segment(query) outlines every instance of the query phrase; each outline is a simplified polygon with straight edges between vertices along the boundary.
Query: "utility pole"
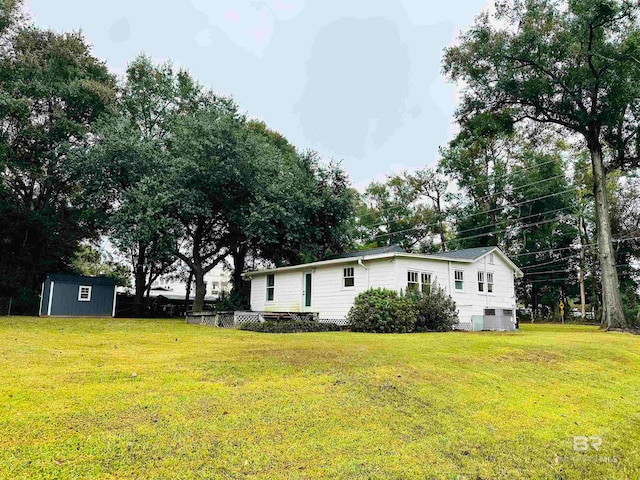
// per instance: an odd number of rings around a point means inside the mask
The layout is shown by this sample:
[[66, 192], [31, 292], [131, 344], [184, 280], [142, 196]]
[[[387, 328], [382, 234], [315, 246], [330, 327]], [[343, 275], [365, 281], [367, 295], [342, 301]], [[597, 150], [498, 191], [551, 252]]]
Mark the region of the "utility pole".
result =
[[[580, 254], [580, 270], [579, 275], [580, 291], [581, 307], [581, 311], [582, 319], [585, 320], [585, 299], [584, 276], [585, 257], [584, 250], [584, 245], [581, 245]], [[582, 244], [582, 239], [583, 219], [582, 215], [580, 215], [579, 222], [580, 222], [579, 227], [581, 242]]]

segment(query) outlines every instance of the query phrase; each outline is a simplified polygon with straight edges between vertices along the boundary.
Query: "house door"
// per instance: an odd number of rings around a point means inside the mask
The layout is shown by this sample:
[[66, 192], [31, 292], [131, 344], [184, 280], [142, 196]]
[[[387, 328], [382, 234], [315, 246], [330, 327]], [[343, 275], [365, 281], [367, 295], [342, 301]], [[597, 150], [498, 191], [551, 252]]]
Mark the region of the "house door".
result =
[[313, 275], [311, 271], [307, 271], [309, 272], [304, 272], [303, 277], [303, 307], [305, 311], [310, 310], [312, 306], [312, 286], [313, 280], [312, 282]]

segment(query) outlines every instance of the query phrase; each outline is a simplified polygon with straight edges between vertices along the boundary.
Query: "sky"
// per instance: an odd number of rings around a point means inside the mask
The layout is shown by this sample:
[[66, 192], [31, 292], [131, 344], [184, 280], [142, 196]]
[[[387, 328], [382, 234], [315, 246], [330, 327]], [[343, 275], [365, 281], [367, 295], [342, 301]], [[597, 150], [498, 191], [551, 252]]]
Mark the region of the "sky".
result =
[[233, 96], [243, 111], [266, 122], [269, 127], [280, 132], [300, 149], [315, 149], [327, 160], [341, 161], [356, 187], [361, 188], [373, 179], [382, 180], [386, 174], [434, 165], [438, 159], [438, 148], [448, 142], [455, 131], [452, 118], [456, 101], [456, 88], [441, 75], [442, 53], [491, 1], [485, 0], [451, 0], [444, 2], [417, 0], [113, 0], [106, 2], [79, 0], [26, 0], [27, 11], [38, 26], [59, 31], [81, 30], [93, 48], [93, 54], [104, 61], [113, 72], [122, 74], [131, 60], [142, 52], [158, 62], [171, 61], [177, 66], [185, 68], [201, 83], [219, 93]]

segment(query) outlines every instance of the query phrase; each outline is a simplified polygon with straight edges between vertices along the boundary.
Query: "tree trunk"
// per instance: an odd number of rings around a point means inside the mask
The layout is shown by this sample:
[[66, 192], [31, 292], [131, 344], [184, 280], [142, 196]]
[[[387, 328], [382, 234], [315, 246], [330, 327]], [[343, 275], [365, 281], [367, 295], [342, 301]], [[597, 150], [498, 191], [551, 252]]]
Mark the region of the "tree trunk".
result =
[[608, 329], [615, 328], [623, 328], [627, 326], [622, 305], [619, 284], [615, 262], [615, 257], [612, 240], [610, 218], [606, 184], [606, 173], [603, 162], [602, 153], [602, 147], [596, 134], [592, 133], [589, 144], [593, 173], [593, 189], [595, 201], [598, 252], [601, 269], [602, 281], [602, 294], [603, 319]]
[[186, 285], [185, 307], [185, 316], [186, 318], [189, 312], [189, 305], [190, 299], [191, 287], [193, 280], [193, 273], [190, 269], [189, 273], [188, 278]]
[[194, 269], [193, 274], [194, 277], [196, 290], [195, 291], [195, 297], [192, 312], [202, 312], [204, 308], [204, 300], [206, 292], [206, 285], [204, 281], [204, 271], [201, 267], [197, 267], [199, 268]]
[[136, 315], [141, 316], [144, 314], [144, 296], [146, 284], [146, 275], [144, 270], [144, 266], [146, 259], [146, 249], [144, 245], [139, 244], [137, 261], [135, 266], [135, 307]]
[[246, 283], [241, 275], [244, 273], [247, 250], [246, 246], [241, 246], [234, 249], [232, 255], [234, 266], [232, 282], [233, 282], [233, 291], [238, 294], [244, 295], [246, 290]]

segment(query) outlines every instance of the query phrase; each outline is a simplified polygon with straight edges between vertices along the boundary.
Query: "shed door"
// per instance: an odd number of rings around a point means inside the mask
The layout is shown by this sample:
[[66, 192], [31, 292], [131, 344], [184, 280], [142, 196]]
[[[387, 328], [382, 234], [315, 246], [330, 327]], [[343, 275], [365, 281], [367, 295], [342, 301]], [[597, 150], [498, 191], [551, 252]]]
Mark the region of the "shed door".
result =
[[311, 271], [304, 273], [303, 280], [303, 303], [305, 310], [311, 308], [312, 304], [312, 279], [313, 275]]

